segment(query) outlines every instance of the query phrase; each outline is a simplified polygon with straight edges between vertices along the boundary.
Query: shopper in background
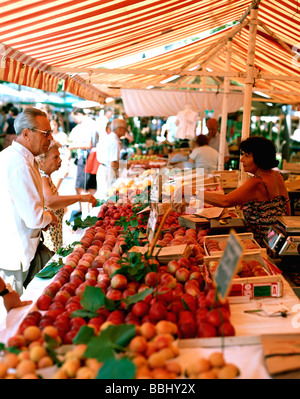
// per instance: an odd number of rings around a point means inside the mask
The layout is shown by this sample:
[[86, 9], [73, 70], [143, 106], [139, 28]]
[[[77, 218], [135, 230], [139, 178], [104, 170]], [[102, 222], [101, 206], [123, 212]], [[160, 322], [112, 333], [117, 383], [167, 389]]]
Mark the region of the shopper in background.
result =
[[37, 157], [42, 178], [44, 198], [45, 198], [45, 210], [53, 210], [58, 220], [58, 224], [55, 226], [50, 226], [48, 230], [43, 232], [44, 238], [44, 244], [52, 251], [56, 252], [63, 244], [63, 230], [62, 223], [66, 207], [77, 202], [90, 202], [94, 207], [97, 203], [96, 199], [92, 194], [71, 195], [67, 196], [67, 195], [62, 196], [58, 195], [58, 191], [52, 180], [52, 174], [60, 168], [62, 163], [59, 150], [61, 146], [59, 142], [52, 141], [47, 152]]
[[208, 145], [208, 139], [207, 135], [202, 134], [196, 137], [196, 146], [193, 150], [189, 156], [189, 162], [194, 164], [195, 168], [203, 168], [205, 175], [212, 173], [213, 170], [217, 170], [218, 164], [218, 152], [213, 148]]
[[15, 118], [14, 127], [18, 138], [8, 147], [0, 153], [0, 164], [1, 210], [0, 239], [1, 244], [0, 273], [5, 282], [9, 283], [20, 295], [37, 272], [42, 269], [53, 254], [50, 250], [43, 245], [41, 238], [42, 229], [46, 229], [51, 224], [57, 224], [57, 219], [53, 212], [45, 211], [42, 181], [35, 157], [47, 151], [52, 139], [50, 123], [43, 111], [33, 108], [27, 108]]
[[6, 310], [8, 313], [12, 308], [23, 307], [21, 306], [26, 306], [32, 303], [31, 299], [26, 301], [21, 301], [19, 294], [14, 290], [10, 290], [1, 277], [0, 278], [0, 295], [3, 299], [3, 303]]
[[107, 136], [105, 140], [99, 142], [97, 146], [97, 159], [100, 163], [97, 174], [97, 185], [98, 189], [97, 194], [100, 199], [105, 199], [107, 194], [108, 189], [112, 186], [118, 175], [120, 157], [120, 153], [121, 147], [120, 138], [124, 136], [127, 130], [127, 124], [125, 120], [118, 118], [112, 121], [111, 126], [111, 130]]
[[18, 109], [15, 107], [11, 107], [8, 113], [9, 115], [4, 124], [3, 129], [3, 133], [5, 134], [5, 138], [3, 147], [4, 149], [8, 147], [17, 137], [14, 127], [14, 123], [15, 119], [19, 113]]
[[[73, 149], [77, 150], [77, 173], [75, 185], [76, 193], [79, 195], [84, 192], [88, 192], [94, 195], [97, 187], [96, 175], [85, 173], [84, 170], [89, 153], [92, 148], [95, 147], [99, 139], [98, 127], [96, 122], [91, 118], [81, 109], [74, 109], [72, 113], [73, 118], [77, 124], [72, 130], [69, 137], [69, 150]], [[80, 204], [79, 212], [74, 216], [79, 216], [82, 214], [81, 203]]]
[[[220, 141], [219, 124], [217, 120], [213, 118], [210, 118], [206, 120], [206, 124], [208, 131], [208, 136], [209, 146], [213, 148], [217, 151], [219, 152], [220, 145]], [[229, 160], [230, 155], [227, 142], [225, 142], [224, 155], [224, 164], [226, 164]]]
[[109, 107], [106, 107], [104, 110], [104, 114], [99, 115], [96, 119], [96, 122], [98, 126], [99, 135], [99, 139], [101, 142], [101, 136], [106, 136], [106, 128], [108, 123], [111, 119], [114, 113], [114, 112], [113, 108]]
[[252, 136], [241, 142], [240, 146], [241, 154], [240, 161], [245, 172], [249, 173], [252, 177], [239, 187], [226, 195], [209, 192], [204, 192], [204, 202], [215, 206], [224, 207], [241, 206], [246, 221], [253, 232], [257, 241], [261, 243], [263, 239], [266, 235], [270, 226], [275, 223], [277, 216], [286, 215], [291, 215], [289, 197], [282, 175], [278, 172], [272, 169], [278, 165], [276, 158], [276, 148], [272, 141], [260, 136]]
[[52, 115], [50, 119], [50, 124], [53, 132], [52, 135], [54, 141], [58, 142], [62, 145], [59, 149], [61, 161], [61, 165], [59, 169], [52, 174], [52, 180], [58, 191], [60, 186], [60, 185], [64, 178], [68, 176], [69, 172], [70, 164], [71, 152], [68, 146], [69, 146], [68, 139], [68, 135], [64, 132], [60, 130], [60, 126], [59, 119], [57, 115]]

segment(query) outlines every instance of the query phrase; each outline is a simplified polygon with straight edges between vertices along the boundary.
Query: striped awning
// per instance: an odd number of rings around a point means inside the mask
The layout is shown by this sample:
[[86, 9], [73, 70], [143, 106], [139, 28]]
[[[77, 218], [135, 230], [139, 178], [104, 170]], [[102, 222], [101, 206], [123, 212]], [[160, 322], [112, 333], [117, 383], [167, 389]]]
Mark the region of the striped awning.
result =
[[[230, 76], [231, 90], [242, 91], [244, 87], [249, 37], [249, 11], [253, 4], [258, 5], [258, 22], [255, 52], [255, 91], [266, 94], [270, 101], [294, 104], [300, 103], [300, 54], [296, 54], [300, 46], [300, 4], [297, 0], [129, 0], [2, 0], [0, 7], [0, 79], [49, 91], [57, 91], [59, 81], [63, 79], [65, 90], [88, 100], [102, 102], [109, 96], [120, 96], [121, 88], [144, 89], [151, 87], [163, 90], [202, 90], [215, 91], [223, 90], [224, 75]], [[126, 65], [123, 64], [128, 57], [162, 47], [166, 47], [190, 37], [200, 37], [196, 41], [154, 57]], [[229, 37], [232, 42], [230, 74], [225, 75], [226, 55], [226, 44]], [[114, 69], [103, 68], [110, 62], [120, 66]], [[221, 27], [225, 28], [212, 35], [206, 33]]]

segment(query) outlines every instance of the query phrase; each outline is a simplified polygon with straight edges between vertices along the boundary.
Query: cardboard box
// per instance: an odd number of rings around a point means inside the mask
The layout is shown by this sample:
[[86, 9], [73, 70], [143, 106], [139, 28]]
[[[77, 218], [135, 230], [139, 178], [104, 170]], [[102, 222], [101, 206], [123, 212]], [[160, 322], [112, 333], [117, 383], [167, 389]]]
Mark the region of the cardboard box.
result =
[[300, 173], [300, 162], [288, 162], [285, 160], [283, 160], [282, 169], [285, 170]]
[[[153, 256], [157, 256], [157, 260], [161, 263], [163, 264], [167, 264], [170, 260], [177, 260], [181, 258], [182, 257], [188, 257], [192, 254], [192, 249], [190, 245], [186, 244], [181, 244], [183, 245], [170, 246], [161, 248], [159, 247], [155, 247], [153, 252]], [[144, 254], [148, 251], [149, 247], [147, 244], [145, 247], [143, 247], [135, 246], [130, 249], [129, 252], [139, 252], [143, 254]]]
[[[242, 256], [242, 260], [248, 261], [253, 260], [257, 260], [264, 268], [268, 274], [267, 276], [240, 278], [233, 278], [229, 296], [249, 296], [250, 298], [271, 297], [282, 297], [283, 293], [283, 285], [281, 276], [273, 274], [269, 267], [270, 262], [265, 261], [260, 251], [254, 252], [250, 253], [247, 253]], [[221, 256], [204, 256], [204, 262], [203, 269], [207, 283], [212, 283], [213, 279], [208, 269], [209, 262], [214, 261], [220, 262]]]
[[209, 220], [205, 218], [197, 216], [191, 215], [182, 215], [184, 216], [179, 216], [178, 221], [180, 226], [188, 228], [191, 228], [196, 230], [200, 230], [209, 228], [210, 224]]
[[211, 173], [215, 176], [219, 176], [222, 188], [236, 188], [238, 187], [239, 179], [239, 171], [237, 170], [233, 170], [231, 171], [227, 170], [224, 170], [220, 171], [214, 171]]
[[[227, 241], [229, 237], [229, 235], [212, 235], [204, 237], [204, 248], [206, 256], [222, 256], [224, 249], [219, 251], [214, 251], [214, 253], [210, 253], [207, 247], [207, 242], [210, 240], [214, 240], [218, 242], [218, 243], [221, 242], [224, 246]], [[238, 233], [240, 234], [236, 234], [239, 238], [241, 240], [250, 240], [254, 243], [252, 244], [256, 247], [250, 249], [244, 248], [244, 253], [256, 251], [260, 250], [259, 251], [265, 256], [267, 256], [267, 253], [266, 248], [262, 248], [257, 242], [254, 238], [253, 233]]]

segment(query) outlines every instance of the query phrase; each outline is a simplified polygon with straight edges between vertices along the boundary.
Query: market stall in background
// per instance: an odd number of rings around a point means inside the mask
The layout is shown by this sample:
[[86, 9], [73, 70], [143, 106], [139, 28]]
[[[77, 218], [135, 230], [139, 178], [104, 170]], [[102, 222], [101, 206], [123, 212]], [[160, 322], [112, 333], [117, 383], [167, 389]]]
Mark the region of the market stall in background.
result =
[[[300, 250], [299, 191], [300, 187], [299, 106], [299, 60], [294, 46], [299, 42], [298, 9], [293, 0], [265, 1], [194, 2], [184, 1], [136, 2], [130, 5], [90, 2], [68, 1], [58, 9], [53, 2], [34, 2], [21, 9], [19, 2], [13, 1], [1, 11], [5, 30], [1, 52], [0, 78], [7, 90], [2, 101], [4, 108], [10, 101], [21, 109], [27, 106], [50, 107], [50, 112], [64, 113], [65, 131], [69, 135], [73, 121], [69, 113], [77, 105], [94, 119], [103, 114], [107, 103], [113, 108], [113, 119], [120, 117], [127, 121], [129, 138], [122, 138], [120, 175], [93, 211], [85, 209], [79, 217], [71, 217], [72, 206], [64, 218], [64, 244], [30, 283], [22, 297], [33, 301], [32, 305], [13, 309], [1, 319], [0, 340], [0, 378], [19, 379], [39, 378], [52, 379], [248, 379], [299, 378], [300, 362], [296, 352], [299, 345], [299, 262]], [[259, 244], [248, 230], [243, 214], [238, 207], [219, 208], [203, 203], [198, 195], [207, 191], [228, 193], [247, 178], [239, 166], [239, 143], [250, 135], [263, 135], [276, 143], [279, 167], [290, 196], [293, 215], [279, 218], [271, 227], [263, 244]], [[206, 120], [213, 117], [219, 121], [221, 141], [217, 168], [208, 174], [199, 173], [188, 162], [197, 135], [207, 134]], [[75, 165], [72, 156], [69, 174], [60, 187], [60, 193], [71, 194], [74, 189]], [[41, 94], [32, 90], [30, 99], [19, 101], [9, 84], [37, 88]], [[197, 182], [197, 198], [191, 195], [185, 203], [177, 201], [190, 188], [193, 181]], [[161, 46], [164, 51], [151, 56], [147, 53]], [[226, 141], [229, 148], [229, 160], [224, 162]], [[54, 99], [49, 93], [61, 93]], [[75, 97], [68, 103], [68, 93]], [[126, 59], [137, 54], [139, 59]]]

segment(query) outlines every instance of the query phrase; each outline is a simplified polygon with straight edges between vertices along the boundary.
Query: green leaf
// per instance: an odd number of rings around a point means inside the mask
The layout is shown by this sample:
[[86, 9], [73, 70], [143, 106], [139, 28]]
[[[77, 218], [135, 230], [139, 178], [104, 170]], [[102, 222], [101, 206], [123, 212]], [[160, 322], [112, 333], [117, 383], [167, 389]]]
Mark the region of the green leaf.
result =
[[99, 361], [103, 362], [115, 357], [116, 352], [124, 351], [128, 345], [130, 341], [135, 335], [136, 326], [129, 324], [123, 324], [119, 325], [110, 325], [105, 329], [101, 331], [100, 335], [92, 337], [88, 343], [87, 348], [84, 355], [88, 358], [95, 358]]
[[90, 286], [87, 285], [83, 293], [83, 294], [82, 298], [80, 302], [84, 309], [89, 311], [94, 312], [101, 308], [104, 304], [105, 295], [103, 293], [101, 289], [102, 288]]
[[73, 252], [75, 246], [79, 244], [81, 244], [81, 242], [77, 241], [65, 247], [61, 247], [57, 250], [57, 254], [62, 256], [64, 257], [68, 255]]
[[73, 343], [76, 344], [88, 344], [92, 337], [94, 337], [94, 329], [85, 325], [79, 329], [78, 333], [73, 340]]
[[[83, 308], [87, 311], [91, 312], [91, 313], [95, 312], [99, 309], [104, 306], [105, 308], [109, 310], [113, 310], [117, 309], [120, 305], [120, 301], [115, 301], [110, 299], [106, 297], [101, 288], [97, 287], [90, 286], [86, 286], [86, 287], [83, 293], [83, 296], [80, 302]], [[91, 317], [88, 315], [87, 313], [87, 317]]]
[[149, 288], [151, 289], [146, 289], [136, 294], [132, 295], [129, 296], [121, 300], [123, 302], [128, 306], [137, 302], [144, 300], [146, 296], [150, 295], [153, 291], [153, 288]]
[[62, 258], [61, 259], [60, 257], [58, 262], [54, 261], [50, 263], [50, 264], [44, 267], [41, 271], [36, 274], [37, 277], [47, 279], [51, 278], [61, 269], [63, 265]]
[[[72, 229], [75, 231], [76, 230], [80, 228], [84, 229], [84, 228], [88, 227], [93, 226], [97, 223], [98, 219], [98, 217], [94, 216], [87, 216], [87, 218], [83, 220], [79, 217], [76, 217], [74, 220]], [[69, 223], [66, 224], [70, 225]]]
[[119, 325], [110, 325], [106, 328], [100, 333], [100, 337], [107, 339], [110, 343], [110, 344], [114, 349], [118, 351], [120, 350], [124, 350], [128, 345], [132, 338], [135, 336], [136, 326], [132, 324], [121, 324]]
[[108, 360], [103, 364], [98, 373], [97, 379], [133, 379], [135, 375], [136, 371], [136, 366], [132, 361], [127, 358], [117, 359], [113, 358]]
[[101, 336], [102, 332], [99, 336], [95, 336], [91, 338], [89, 342], [86, 350], [84, 354], [87, 358], [96, 358], [99, 362], [104, 362], [112, 358], [114, 358], [114, 351], [110, 345], [110, 344], [109, 340], [105, 337]]
[[97, 312], [92, 312], [88, 310], [84, 309], [78, 309], [74, 311], [73, 311], [70, 316], [72, 318], [76, 317], [87, 318], [92, 319], [90, 318], [97, 317]]

